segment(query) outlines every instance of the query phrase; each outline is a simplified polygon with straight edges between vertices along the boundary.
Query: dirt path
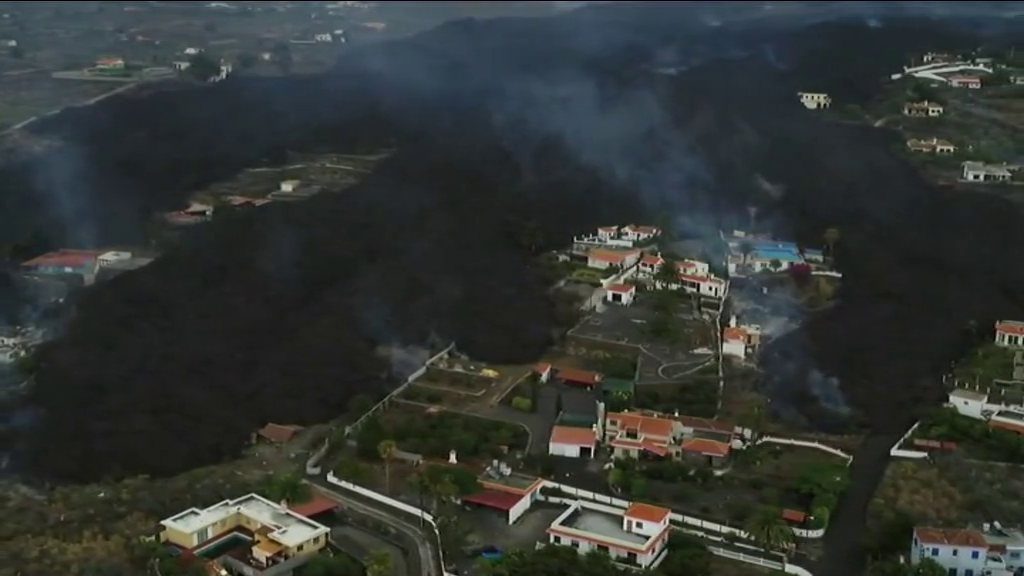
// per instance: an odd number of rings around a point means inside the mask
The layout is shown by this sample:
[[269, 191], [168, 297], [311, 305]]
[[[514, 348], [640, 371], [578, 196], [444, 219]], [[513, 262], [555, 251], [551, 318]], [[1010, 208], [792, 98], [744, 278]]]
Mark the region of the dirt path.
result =
[[890, 459], [889, 450], [900, 439], [900, 434], [871, 435], [865, 439], [854, 453], [854, 458], [850, 468], [850, 485], [840, 500], [822, 542], [824, 549], [824, 555], [810, 571], [817, 576], [862, 576], [865, 563], [863, 539], [866, 524], [868, 506], [886, 470]]

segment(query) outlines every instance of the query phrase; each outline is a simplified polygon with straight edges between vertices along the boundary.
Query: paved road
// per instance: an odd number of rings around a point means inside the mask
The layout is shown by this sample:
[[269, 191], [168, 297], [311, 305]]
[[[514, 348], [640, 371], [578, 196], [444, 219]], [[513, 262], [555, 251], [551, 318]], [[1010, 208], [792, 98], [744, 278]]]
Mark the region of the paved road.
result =
[[[338, 490], [323, 477], [317, 477], [307, 480], [314, 488], [328, 496], [341, 502], [351, 511], [374, 519], [389, 525], [406, 535], [408, 539], [416, 543], [416, 550], [410, 550], [408, 556], [401, 559], [407, 576], [444, 576], [439, 574], [435, 543], [424, 534], [417, 525], [411, 523], [404, 517], [379, 504], [372, 505], [367, 502], [355, 497], [343, 490]], [[389, 549], [395, 547], [384, 540], [378, 539], [379, 547]]]
[[414, 574], [407, 563], [405, 552], [398, 546], [364, 530], [351, 526], [338, 526], [331, 529], [331, 535], [337, 544], [354, 556], [364, 561], [366, 556], [376, 550], [384, 550], [389, 554], [392, 564], [391, 576], [404, 576]]

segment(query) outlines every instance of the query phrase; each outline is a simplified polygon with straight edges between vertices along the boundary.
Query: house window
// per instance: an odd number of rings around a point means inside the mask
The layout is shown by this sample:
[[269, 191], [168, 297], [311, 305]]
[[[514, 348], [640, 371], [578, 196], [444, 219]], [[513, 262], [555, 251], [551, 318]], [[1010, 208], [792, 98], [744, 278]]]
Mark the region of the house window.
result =
[[1020, 559], [1020, 552], [1013, 551], [1015, 552], [1009, 552], [1009, 558], [1012, 559], [1017, 560], [1015, 559]]
[[939, 555], [939, 549], [937, 548], [931, 548], [931, 556], [936, 557]]
[[305, 544], [301, 544], [297, 546], [297, 552], [301, 552], [304, 550]]
[[643, 522], [637, 521], [636, 520], [635, 525], [636, 529], [642, 530], [644, 527]]
[[952, 548], [952, 555], [953, 557], [957, 557], [958, 555], [958, 549], [954, 548], [953, 550]]
[[957, 569], [955, 568], [949, 568], [948, 571], [948, 576], [957, 576]]
[[580, 546], [579, 542], [575, 540], [571, 540], [570, 543], [570, 544], [574, 549], [578, 549]]
[[974, 550], [973, 552], [972, 550], [971, 557], [973, 559], [978, 559], [980, 556], [980, 552], [976, 550]]
[[974, 576], [974, 574], [973, 569], [965, 569], [964, 574], [964, 576]]
[[561, 544], [562, 542], [561, 537], [557, 535], [553, 535], [552, 539], [555, 544]]

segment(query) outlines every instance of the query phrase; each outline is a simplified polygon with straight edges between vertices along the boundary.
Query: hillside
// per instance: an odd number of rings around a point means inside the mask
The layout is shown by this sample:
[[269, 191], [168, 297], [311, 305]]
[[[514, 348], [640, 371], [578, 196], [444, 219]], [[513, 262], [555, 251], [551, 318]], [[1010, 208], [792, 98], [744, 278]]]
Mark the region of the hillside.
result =
[[[417, 343], [435, 335], [483, 361], [530, 361], [549, 343], [553, 308], [517, 237], [524, 223], [537, 223], [552, 246], [598, 224], [672, 215], [684, 235], [709, 234], [735, 220], [752, 200], [764, 204], [782, 233], [815, 243], [828, 225], [842, 228], [844, 288], [840, 305], [808, 325], [796, 361], [839, 376], [849, 401], [879, 429], [897, 428], [938, 391], [933, 379], [963, 344], [965, 324], [1019, 313], [1024, 306], [1011, 290], [1022, 274], [1006, 265], [1023, 243], [1017, 216], [996, 201], [949, 196], [929, 188], [889, 150], [886, 132], [828, 123], [799, 106], [793, 94], [811, 84], [849, 102], [867, 97], [910, 50], [944, 44], [973, 45], [970, 34], [912, 22], [873, 28], [861, 22], [824, 24], [797, 31], [733, 29], [684, 35], [668, 7], [659, 17], [588, 12], [545, 20], [461, 21], [355, 56], [329, 75], [280, 80], [236, 80], [216, 86], [110, 99], [97, 106], [59, 114], [33, 129], [65, 143], [27, 166], [8, 165], [0, 214], [17, 205], [27, 210], [2, 231], [10, 237], [31, 238], [46, 223], [53, 243], [106, 243], [136, 240], [150, 211], [176, 207], [193, 187], [296, 150], [358, 151], [393, 142], [399, 149], [360, 186], [298, 204], [274, 206], [220, 221], [156, 263], [84, 294], [68, 332], [44, 352], [34, 400], [43, 409], [29, 453], [40, 472], [76, 481], [131, 473], [170, 474], [235, 453], [251, 431], [269, 420], [307, 424], [331, 418], [354, 394], [386, 387], [387, 361], [372, 354], [378, 344]], [[767, 198], [759, 178], [785, 190], [779, 199]], [[649, 73], [652, 65], [678, 67], [674, 76]]]

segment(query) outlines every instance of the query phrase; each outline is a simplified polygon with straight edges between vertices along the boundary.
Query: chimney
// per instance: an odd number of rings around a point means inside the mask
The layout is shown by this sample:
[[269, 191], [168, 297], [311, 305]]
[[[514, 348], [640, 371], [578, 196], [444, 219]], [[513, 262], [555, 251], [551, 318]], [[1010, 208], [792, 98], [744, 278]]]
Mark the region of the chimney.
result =
[[451, 464], [456, 464], [458, 463], [457, 458], [457, 454], [456, 450], [452, 449], [449, 453], [448, 463]]
[[737, 320], [735, 315], [731, 315], [729, 321], [729, 327], [733, 328], [737, 327]]
[[287, 509], [288, 507], [288, 503], [286, 499], [282, 499], [279, 503], [279, 506], [282, 508]]

